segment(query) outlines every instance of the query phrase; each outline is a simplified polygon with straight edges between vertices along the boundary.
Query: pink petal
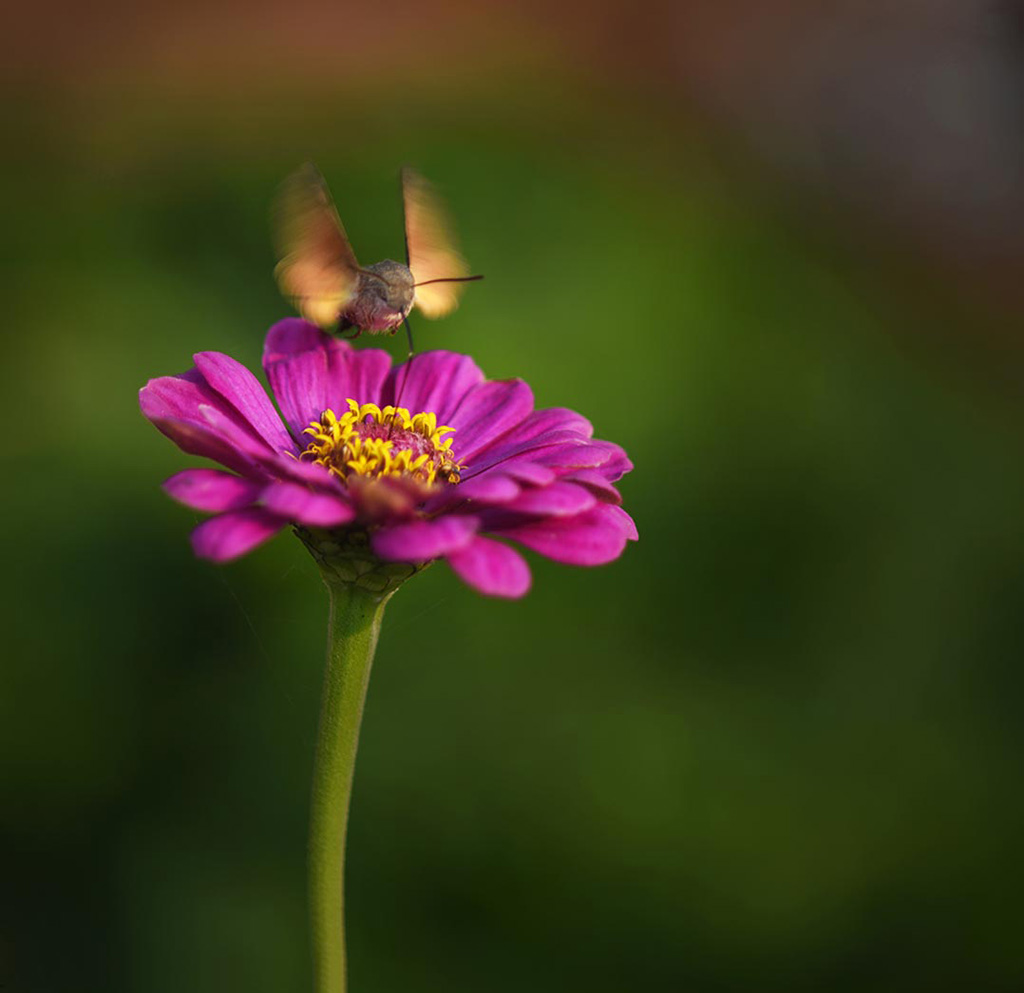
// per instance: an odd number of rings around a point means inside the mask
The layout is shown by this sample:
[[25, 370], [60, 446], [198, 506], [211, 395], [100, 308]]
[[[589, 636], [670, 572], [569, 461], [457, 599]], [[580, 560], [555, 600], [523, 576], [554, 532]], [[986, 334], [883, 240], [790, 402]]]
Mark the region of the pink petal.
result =
[[260, 491], [260, 485], [234, 475], [217, 470], [204, 468], [183, 470], [163, 483], [164, 490], [176, 500], [193, 509], [205, 512], [221, 513], [251, 505]]
[[200, 418], [199, 409], [201, 405], [215, 405], [231, 417], [235, 427], [248, 427], [235, 410], [208, 385], [197, 370], [192, 369], [180, 375], [152, 378], [139, 392], [140, 409], [147, 418], [191, 422], [198, 422]]
[[314, 486], [321, 489], [341, 491], [345, 488], [340, 480], [320, 464], [283, 455], [266, 464], [272, 469], [275, 476], [286, 477], [298, 482]]
[[478, 536], [463, 548], [448, 555], [447, 562], [462, 580], [486, 595], [510, 598], [521, 598], [530, 588], [531, 578], [528, 565], [518, 553], [504, 544]]
[[632, 517], [620, 507], [616, 506], [609, 506], [605, 508], [607, 516], [612, 519], [617, 519], [622, 530], [628, 540], [637, 541], [639, 538], [638, 531]]
[[203, 409], [214, 408], [222, 414], [231, 433], [244, 435], [258, 441], [262, 447], [268, 447], [252, 425], [228, 402], [209, 385], [198, 370], [194, 368], [180, 375], [160, 377], [150, 380], [140, 392], [140, 406], [144, 415], [151, 419], [176, 420], [204, 425]]
[[597, 499], [588, 489], [570, 482], [559, 481], [542, 488], [524, 491], [517, 499], [505, 505], [504, 510], [521, 513], [560, 517], [568, 517], [580, 514], [595, 506]]
[[485, 503], [505, 503], [516, 498], [521, 493], [521, 488], [510, 476], [500, 473], [489, 473], [460, 484], [453, 488], [449, 492], [453, 500], [473, 500]]
[[627, 539], [636, 535], [632, 521], [618, 507], [602, 504], [574, 518], [549, 519], [515, 527], [501, 529], [500, 536], [521, 542], [527, 547], [558, 562], [584, 566], [600, 565], [612, 561], [622, 553]]
[[277, 533], [286, 524], [282, 519], [260, 508], [249, 508], [223, 514], [205, 521], [192, 532], [191, 540], [196, 555], [217, 562], [226, 562], [245, 554]]
[[291, 317], [277, 322], [268, 330], [264, 347], [263, 359], [265, 364], [289, 360], [297, 356], [316, 349], [326, 349], [329, 336], [311, 323], [301, 318]]
[[620, 504], [622, 499], [620, 494], [616, 488], [602, 473], [603, 466], [599, 469], [577, 469], [564, 478], [585, 486], [606, 502]]
[[450, 418], [465, 395], [474, 387], [483, 382], [483, 374], [470, 357], [446, 351], [430, 351], [415, 355], [412, 359], [392, 371], [384, 388], [385, 402], [407, 408], [411, 413], [434, 412], [440, 424], [450, 424]]
[[568, 408], [555, 407], [535, 411], [527, 421], [523, 424], [521, 436], [539, 436], [553, 430], [568, 430], [584, 438], [591, 438], [593, 434], [593, 426], [589, 420], [577, 412]]
[[334, 527], [350, 522], [356, 516], [353, 508], [339, 496], [321, 492], [315, 492], [304, 486], [289, 482], [276, 482], [265, 488], [261, 498], [264, 507], [279, 517], [316, 527]]
[[546, 485], [556, 480], [556, 473], [549, 467], [526, 461], [514, 461], [502, 465], [500, 471], [504, 474], [518, 481], [538, 486]]
[[509, 476], [496, 472], [491, 472], [466, 482], [450, 487], [428, 500], [422, 510], [431, 515], [447, 509], [463, 505], [471, 501], [480, 505], [501, 505], [513, 500], [521, 493], [521, 487]]
[[463, 399], [455, 412], [446, 418], [445, 423], [455, 429], [454, 446], [461, 459], [471, 460], [476, 452], [521, 424], [533, 409], [533, 395], [529, 386], [521, 380], [485, 382], [470, 390]]
[[350, 398], [361, 404], [369, 402], [380, 403], [386, 378], [391, 368], [391, 357], [386, 351], [369, 348], [355, 349], [347, 347], [331, 349], [329, 356], [329, 371], [328, 396], [332, 398], [329, 404], [337, 413], [346, 408], [346, 400]]
[[[181, 422], [154, 420], [154, 425], [177, 444], [185, 452], [213, 459], [251, 479], [287, 478], [324, 489], [340, 491], [344, 488], [341, 482], [322, 466], [284, 454], [273, 453], [260, 441], [251, 436], [241, 435], [229, 420], [225, 420], [223, 413], [207, 405], [200, 405], [200, 415], [205, 423], [201, 427]], [[228, 435], [232, 441], [225, 441], [223, 435]]]
[[477, 454], [490, 462], [500, 459], [504, 452], [515, 451], [563, 440], [586, 440], [592, 437], [593, 428], [589, 421], [581, 415], [567, 408], [547, 408], [532, 412], [517, 425], [514, 431], [502, 436], [495, 436], [495, 440], [481, 447]]
[[263, 464], [275, 464], [287, 457], [282, 452], [271, 450], [264, 440], [249, 430], [244, 430], [234, 426], [234, 418], [220, 407], [209, 404], [201, 404], [198, 409], [200, 420], [200, 426], [210, 429], [218, 436], [223, 438], [241, 454]]
[[511, 446], [503, 448], [497, 456], [494, 449], [483, 455], [479, 455], [464, 469], [463, 478], [466, 482], [488, 471], [497, 470], [523, 480], [541, 483], [580, 469], [601, 467], [613, 457], [612, 448], [608, 443], [584, 440], [579, 437], [562, 433], [558, 438], [548, 435], [536, 442], [528, 442], [520, 447]]
[[634, 468], [633, 464], [621, 447], [615, 443], [604, 441], [596, 441], [592, 444], [604, 450], [607, 454], [606, 459], [600, 463], [599, 472], [610, 482], [615, 482]]
[[[139, 393], [141, 412], [162, 432], [187, 452], [215, 459], [228, 467], [244, 473], [252, 471], [252, 452], [270, 453], [266, 443], [223, 398], [209, 387], [196, 370], [191, 370], [184, 375], [153, 378]], [[214, 424], [207, 416], [209, 410], [215, 410], [219, 416]]]
[[[593, 429], [589, 422], [579, 414], [566, 408], [551, 408], [533, 412], [511, 430], [479, 448], [468, 463], [466, 475], [474, 475], [500, 464], [504, 470], [513, 461], [537, 461], [531, 456], [555, 446], [589, 444]], [[456, 449], [461, 453], [456, 439]]]
[[150, 417], [151, 421], [158, 430], [173, 441], [185, 453], [208, 458], [251, 478], [262, 478], [266, 476], [265, 470], [253, 460], [216, 435], [210, 427], [200, 427], [188, 422]]
[[569, 469], [592, 468], [602, 466], [613, 456], [607, 444], [597, 441], [569, 442], [549, 446], [537, 451], [530, 453], [530, 459], [538, 464], [550, 466], [555, 469]]
[[444, 517], [429, 521], [423, 520], [379, 529], [372, 536], [372, 545], [376, 554], [384, 559], [395, 561], [424, 562], [463, 548], [472, 540], [478, 526], [477, 518], [462, 515]]
[[263, 366], [275, 397], [295, 438], [301, 441], [303, 430], [334, 402], [330, 396], [328, 376], [328, 350], [343, 343], [335, 342], [313, 325], [298, 318], [290, 318], [277, 323], [269, 330], [264, 347]]
[[329, 408], [339, 413], [346, 408], [346, 402], [350, 397], [360, 403], [372, 402], [383, 403], [384, 385], [391, 366], [391, 357], [381, 349], [353, 349], [347, 342], [325, 333], [302, 319], [287, 319], [273, 326], [268, 333], [264, 351], [263, 364], [276, 398], [296, 438], [301, 442], [303, 430]]
[[244, 366], [229, 356], [215, 352], [203, 352], [193, 356], [197, 368], [211, 388], [233, 406], [274, 451], [294, 451], [294, 444], [266, 393], [254, 375]]
[[204, 421], [217, 433], [226, 436], [231, 436], [233, 444], [256, 463], [262, 476], [286, 477], [330, 490], [340, 491], [343, 487], [341, 481], [322, 466], [296, 458], [289, 453], [271, 452], [263, 442], [249, 435], [236, 433], [232, 436], [232, 426], [220, 409], [201, 404], [199, 410]]

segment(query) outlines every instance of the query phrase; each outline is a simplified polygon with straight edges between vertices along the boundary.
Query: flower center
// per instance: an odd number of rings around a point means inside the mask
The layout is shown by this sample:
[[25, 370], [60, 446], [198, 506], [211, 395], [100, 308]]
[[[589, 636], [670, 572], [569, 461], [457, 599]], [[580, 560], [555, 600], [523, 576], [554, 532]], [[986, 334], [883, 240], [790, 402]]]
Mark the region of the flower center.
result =
[[323, 411], [320, 421], [314, 421], [303, 431], [313, 439], [299, 457], [323, 466], [343, 480], [353, 475], [373, 478], [386, 477], [410, 477], [421, 483], [458, 483], [460, 466], [454, 459], [450, 450], [452, 438], [441, 437], [454, 431], [451, 427], [437, 425], [436, 414], [424, 411], [411, 417], [407, 409], [386, 406], [382, 409], [373, 403], [359, 405], [354, 399], [347, 399], [348, 409], [340, 418], [330, 409]]

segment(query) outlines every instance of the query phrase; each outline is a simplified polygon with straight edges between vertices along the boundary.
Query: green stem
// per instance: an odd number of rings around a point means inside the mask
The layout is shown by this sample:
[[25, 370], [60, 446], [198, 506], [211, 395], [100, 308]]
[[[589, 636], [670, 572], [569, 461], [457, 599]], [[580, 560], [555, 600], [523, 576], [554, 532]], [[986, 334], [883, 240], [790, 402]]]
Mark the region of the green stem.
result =
[[309, 847], [309, 892], [315, 993], [343, 993], [346, 989], [346, 962], [344, 928], [344, 870], [345, 842], [354, 766], [365, 696], [385, 605], [391, 594], [371, 593], [353, 584], [327, 582], [330, 604], [328, 649], [319, 730], [313, 777]]

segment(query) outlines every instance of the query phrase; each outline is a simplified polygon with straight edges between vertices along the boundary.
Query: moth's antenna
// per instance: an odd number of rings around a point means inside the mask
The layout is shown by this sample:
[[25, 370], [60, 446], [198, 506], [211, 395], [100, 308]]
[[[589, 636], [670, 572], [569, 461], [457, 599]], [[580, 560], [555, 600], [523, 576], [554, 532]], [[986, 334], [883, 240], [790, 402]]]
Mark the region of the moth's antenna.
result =
[[435, 278], [416, 283], [414, 283], [414, 287], [416, 287], [443, 282], [465, 282], [482, 280], [485, 277], [482, 275], [474, 275], [463, 277], [447, 277]]

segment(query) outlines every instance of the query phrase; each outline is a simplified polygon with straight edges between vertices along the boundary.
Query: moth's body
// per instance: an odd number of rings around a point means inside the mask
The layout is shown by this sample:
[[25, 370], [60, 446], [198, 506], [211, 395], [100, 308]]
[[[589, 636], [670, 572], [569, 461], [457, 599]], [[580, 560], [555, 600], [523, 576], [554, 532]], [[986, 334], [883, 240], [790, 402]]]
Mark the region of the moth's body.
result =
[[355, 328], [373, 334], [389, 332], [394, 333], [408, 316], [413, 306], [415, 293], [413, 274], [407, 266], [392, 260], [385, 260], [366, 267], [358, 276], [358, 281], [351, 300], [338, 312], [338, 330]]
[[408, 168], [402, 171], [406, 265], [388, 259], [366, 267], [358, 263], [321, 174], [309, 163], [286, 180], [278, 200], [275, 219], [281, 256], [276, 272], [282, 291], [294, 301], [302, 316], [321, 327], [377, 334], [396, 331], [404, 323], [412, 350], [412, 337], [407, 318], [414, 305], [429, 318], [441, 317], [456, 308], [462, 283], [483, 277], [468, 275], [468, 267], [456, 248], [446, 211], [428, 182]]

